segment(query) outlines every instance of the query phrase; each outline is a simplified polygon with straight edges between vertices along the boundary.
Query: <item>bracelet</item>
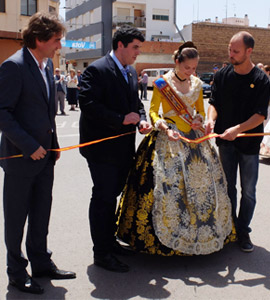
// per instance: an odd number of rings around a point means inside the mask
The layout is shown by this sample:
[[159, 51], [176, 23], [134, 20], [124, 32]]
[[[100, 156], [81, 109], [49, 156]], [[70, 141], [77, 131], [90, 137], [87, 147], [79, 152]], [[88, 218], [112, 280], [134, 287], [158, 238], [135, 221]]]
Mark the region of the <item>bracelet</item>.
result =
[[173, 128], [170, 126], [168, 126], [165, 131], [166, 132], [171, 129]]

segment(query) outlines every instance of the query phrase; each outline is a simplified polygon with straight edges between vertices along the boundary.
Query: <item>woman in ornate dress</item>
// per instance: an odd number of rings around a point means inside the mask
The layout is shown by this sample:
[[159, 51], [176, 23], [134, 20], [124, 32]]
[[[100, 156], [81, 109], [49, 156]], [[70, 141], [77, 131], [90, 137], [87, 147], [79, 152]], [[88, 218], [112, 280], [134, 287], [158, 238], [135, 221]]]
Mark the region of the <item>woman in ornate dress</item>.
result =
[[[233, 229], [230, 200], [228, 196], [225, 176], [216, 152], [208, 141], [197, 144], [184, 141], [179, 137], [185, 137], [191, 140], [204, 136], [202, 125], [205, 114], [203, 102], [202, 83], [194, 74], [199, 60], [198, 52], [192, 42], [187, 42], [181, 46], [174, 55], [175, 65], [175, 70], [168, 73], [156, 81], [150, 108], [150, 117], [155, 129], [143, 140], [138, 149], [134, 166], [131, 171], [120, 202], [118, 228], [117, 234], [120, 239], [128, 244], [136, 251], [152, 254], [168, 255], [192, 255], [209, 254], [222, 249], [225, 243], [237, 239]], [[161, 105], [163, 116], [159, 116]]]

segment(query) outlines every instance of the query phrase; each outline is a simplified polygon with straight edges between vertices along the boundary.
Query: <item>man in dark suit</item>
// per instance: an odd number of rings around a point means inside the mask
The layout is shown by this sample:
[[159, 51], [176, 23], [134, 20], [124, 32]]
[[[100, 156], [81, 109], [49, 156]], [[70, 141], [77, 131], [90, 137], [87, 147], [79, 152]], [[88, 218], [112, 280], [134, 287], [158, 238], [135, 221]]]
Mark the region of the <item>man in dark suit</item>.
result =
[[5, 239], [7, 250], [7, 271], [11, 285], [24, 292], [42, 294], [44, 289], [27, 273], [26, 268], [28, 262], [21, 252], [21, 246], [25, 222], [28, 217], [28, 225], [26, 243], [27, 256], [31, 264], [33, 278], [47, 276], [52, 279], [60, 279], [75, 278], [75, 273], [59, 270], [51, 259], [51, 253], [47, 248], [47, 237], [52, 198], [53, 175], [55, 162], [60, 156], [58, 152], [48, 152], [47, 149], [58, 148], [55, 120], [55, 88], [52, 61], [48, 58], [53, 58], [56, 50], [61, 48], [60, 40], [65, 29], [56, 16], [43, 13], [37, 13], [31, 17], [27, 28], [23, 32], [24, 47], [5, 61], [0, 68], [0, 129], [2, 133], [0, 149], [0, 156], [5, 157], [22, 154], [24, 158], [14, 158], [1, 160], [1, 165], [5, 172], [3, 197], [4, 205], [5, 231]]
[[94, 186], [89, 210], [89, 214], [91, 234], [94, 246], [94, 264], [109, 270], [119, 272], [125, 272], [129, 270], [128, 266], [117, 259], [114, 254], [126, 255], [128, 250], [120, 246], [115, 240], [116, 224], [116, 199], [123, 189], [135, 152], [135, 131], [137, 125], [141, 133], [149, 133], [153, 127], [147, 122], [143, 105], [138, 96], [138, 89], [137, 74], [134, 68], [130, 66], [139, 54], [144, 37], [140, 31], [129, 26], [123, 26], [113, 36], [113, 50], [104, 57], [92, 63], [85, 71], [82, 77], [79, 101], [81, 110], [80, 125], [80, 139], [81, 143], [126, 133], [130, 134], [82, 148], [81, 153], [87, 160]]

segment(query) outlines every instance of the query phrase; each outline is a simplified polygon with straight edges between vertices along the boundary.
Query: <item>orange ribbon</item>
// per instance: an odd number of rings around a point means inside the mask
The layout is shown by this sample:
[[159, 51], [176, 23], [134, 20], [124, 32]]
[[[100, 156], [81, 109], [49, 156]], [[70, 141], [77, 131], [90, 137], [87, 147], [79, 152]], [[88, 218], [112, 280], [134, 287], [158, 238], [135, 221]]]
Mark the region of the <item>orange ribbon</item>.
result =
[[[54, 149], [48, 149], [47, 151], [61, 152], [64, 151], [70, 150], [87, 146], [102, 142], [108, 140], [131, 134], [136, 133], [135, 131], [131, 132], [130, 132], [114, 136], [101, 139], [92, 141], [85, 143], [80, 144], [62, 148]], [[198, 144], [203, 142], [220, 136], [220, 134], [212, 133], [208, 134], [208, 135], [192, 140], [182, 136], [181, 135], [180, 139], [188, 143], [193, 143]], [[270, 135], [270, 133], [241, 133], [236, 136], [238, 137], [246, 137], [263, 136]], [[4, 157], [0, 158], [0, 160], [15, 158], [23, 157], [23, 153], [18, 155], [11, 156], [7, 157]]]
[[[134, 132], [130, 132], [118, 135], [105, 138], [84, 143], [72, 146], [62, 148], [54, 149], [47, 149], [47, 151], [49, 151], [60, 152], [69, 150], [77, 148], [79, 148], [91, 145], [102, 142], [108, 140], [117, 138], [123, 136], [136, 133], [136, 131], [132, 131]], [[0, 158], [0, 160], [15, 158], [23, 157], [23, 154], [18, 154], [20, 155], [16, 155], [5, 157]]]
[[[198, 144], [203, 142], [212, 138], [215, 138], [220, 136], [220, 134], [212, 133], [205, 136], [192, 140], [189, 139], [185, 137], [181, 136], [180, 139], [185, 141], [185, 142]], [[239, 133], [241, 134], [237, 134], [237, 138], [240, 137], [250, 137], [263, 136], [270, 135], [270, 133]]]

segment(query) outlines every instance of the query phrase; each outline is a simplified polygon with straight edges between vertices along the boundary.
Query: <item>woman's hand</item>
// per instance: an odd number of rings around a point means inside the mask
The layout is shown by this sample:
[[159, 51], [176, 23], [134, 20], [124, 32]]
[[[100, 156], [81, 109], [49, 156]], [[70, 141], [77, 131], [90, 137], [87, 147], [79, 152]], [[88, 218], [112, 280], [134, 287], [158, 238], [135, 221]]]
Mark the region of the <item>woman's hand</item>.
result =
[[196, 130], [202, 127], [203, 123], [203, 121], [201, 117], [202, 116], [196, 116], [192, 122], [191, 127], [193, 130]]
[[179, 140], [181, 136], [178, 132], [173, 130], [174, 129], [168, 128], [166, 131], [166, 133], [168, 137], [169, 140], [172, 141], [177, 141]]

